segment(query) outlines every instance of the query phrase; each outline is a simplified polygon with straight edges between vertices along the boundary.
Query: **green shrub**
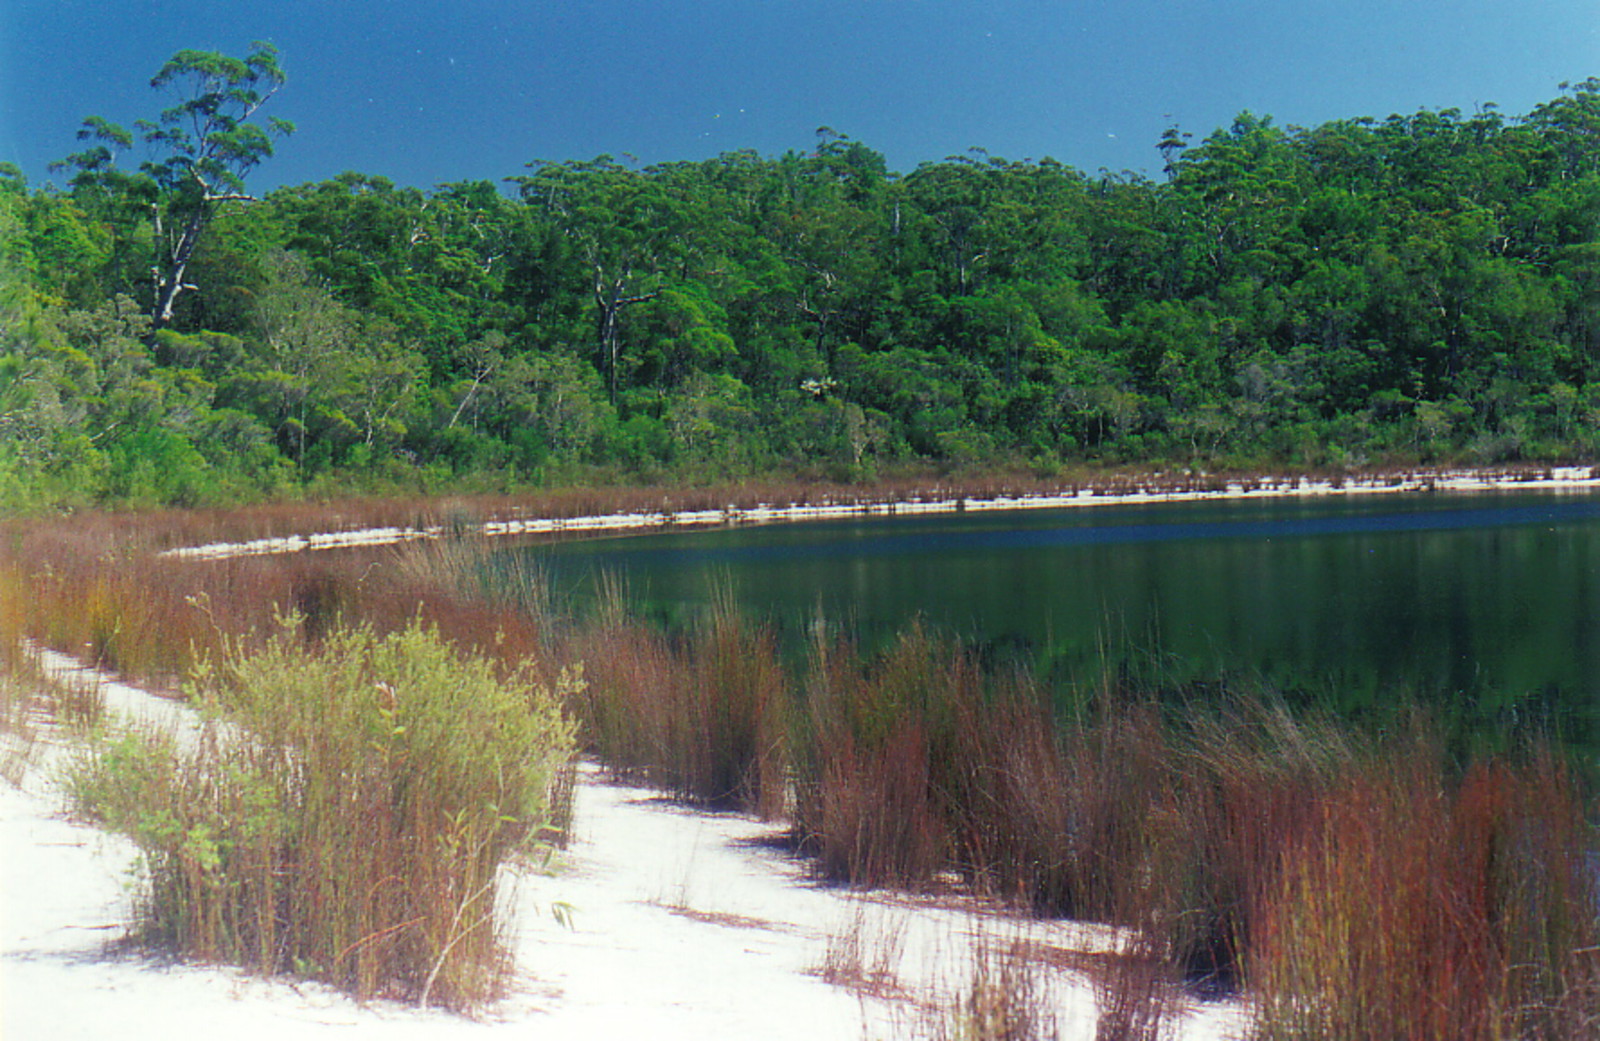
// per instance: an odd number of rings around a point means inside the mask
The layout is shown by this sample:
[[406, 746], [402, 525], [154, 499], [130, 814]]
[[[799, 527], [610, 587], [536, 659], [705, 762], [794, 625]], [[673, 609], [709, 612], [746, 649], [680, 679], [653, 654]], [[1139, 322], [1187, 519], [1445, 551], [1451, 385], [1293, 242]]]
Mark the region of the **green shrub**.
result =
[[555, 691], [533, 683], [525, 671], [506, 676], [489, 659], [461, 654], [429, 627], [418, 624], [381, 638], [366, 627], [340, 629], [310, 647], [296, 625], [288, 625], [260, 650], [195, 669], [189, 692], [204, 708], [206, 720], [194, 742], [129, 734], [105, 743], [77, 770], [72, 783], [81, 806], [135, 839], [148, 861], [148, 888], [138, 916], [142, 937], [189, 957], [237, 963], [267, 973], [288, 971], [324, 980], [362, 996], [387, 996], [466, 1009], [494, 995], [506, 960], [495, 918], [498, 867], [548, 836], [545, 830], [564, 808], [551, 805], [572, 752], [572, 730], [560, 703], [578, 684], [564, 671]]

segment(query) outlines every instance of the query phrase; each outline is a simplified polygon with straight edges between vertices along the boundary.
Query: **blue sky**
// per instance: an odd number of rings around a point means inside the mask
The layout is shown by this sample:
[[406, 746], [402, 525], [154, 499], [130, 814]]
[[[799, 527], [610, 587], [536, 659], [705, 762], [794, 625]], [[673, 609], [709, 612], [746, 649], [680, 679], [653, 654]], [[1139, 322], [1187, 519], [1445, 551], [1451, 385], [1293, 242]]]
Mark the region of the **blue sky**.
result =
[[497, 0], [0, 0], [0, 161], [17, 162], [36, 185], [48, 177], [44, 164], [77, 148], [73, 135], [83, 117], [96, 113], [124, 123], [152, 115], [165, 103], [146, 83], [167, 57], [185, 46], [244, 55], [255, 38], [276, 43], [291, 81], [270, 108], [300, 128], [251, 179], [258, 190], [357, 170], [416, 185], [516, 175], [529, 160], [633, 155], [643, 162], [701, 158], [744, 147], [769, 155], [814, 146], [816, 127], [827, 125], [883, 152], [898, 172], [977, 146], [1012, 159], [1052, 157], [1082, 170], [1160, 171], [1155, 142], [1170, 122], [1201, 137], [1245, 109], [1307, 127], [1334, 118], [1496, 103], [1513, 116], [1557, 95], [1557, 83], [1600, 74], [1600, 3], [1595, 0], [1165, 0]]

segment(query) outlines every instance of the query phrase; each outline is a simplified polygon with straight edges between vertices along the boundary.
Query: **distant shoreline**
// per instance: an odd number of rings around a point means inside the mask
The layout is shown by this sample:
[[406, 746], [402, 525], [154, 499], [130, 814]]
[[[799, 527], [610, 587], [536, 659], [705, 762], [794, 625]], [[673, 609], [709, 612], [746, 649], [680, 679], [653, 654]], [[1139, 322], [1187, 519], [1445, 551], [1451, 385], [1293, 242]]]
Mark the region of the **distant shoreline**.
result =
[[1390, 494], [1425, 492], [1465, 493], [1502, 490], [1600, 491], [1600, 467], [1566, 466], [1535, 470], [1473, 469], [1423, 470], [1356, 476], [1271, 475], [1233, 478], [1155, 474], [1100, 484], [1087, 483], [1056, 493], [978, 496], [955, 493], [800, 504], [729, 505], [719, 509], [637, 511], [575, 516], [510, 517], [466, 526], [380, 527], [214, 543], [165, 550], [162, 557], [203, 560], [387, 545], [460, 536], [496, 538], [523, 535], [580, 533], [595, 534], [676, 529], [697, 529], [863, 517], [884, 517], [962, 512], [1322, 496]]

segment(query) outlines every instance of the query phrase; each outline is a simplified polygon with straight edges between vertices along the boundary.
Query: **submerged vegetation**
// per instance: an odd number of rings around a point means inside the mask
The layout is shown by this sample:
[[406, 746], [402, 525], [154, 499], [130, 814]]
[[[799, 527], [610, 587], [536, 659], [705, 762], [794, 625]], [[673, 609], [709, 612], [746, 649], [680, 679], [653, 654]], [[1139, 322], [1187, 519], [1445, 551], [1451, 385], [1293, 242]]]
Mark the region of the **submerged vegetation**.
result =
[[[338, 655], [426, 644], [424, 659], [444, 670], [446, 657], [465, 654], [473, 677], [524, 671], [526, 690], [559, 688], [583, 749], [621, 772], [705, 804], [738, 807], [788, 821], [796, 845], [822, 877], [860, 886], [942, 889], [953, 885], [1044, 915], [1076, 916], [1125, 928], [1128, 951], [1102, 990], [1131, 1032], [1158, 1022], [1170, 986], [1244, 992], [1263, 1039], [1585, 1037], [1600, 1023], [1600, 883], [1594, 871], [1591, 779], [1572, 768], [1560, 748], [1534, 737], [1497, 754], [1454, 748], [1420, 708], [1354, 724], [1304, 710], [1290, 710], [1271, 691], [1206, 688], [1188, 696], [1133, 685], [1114, 670], [1064, 703], [1028, 673], [987, 663], [958, 641], [917, 626], [873, 658], [821, 633], [797, 669], [762, 628], [722, 603], [700, 622], [669, 634], [629, 617], [619, 591], [588, 618], [551, 611], [537, 574], [494, 577], [470, 542], [423, 543], [399, 549], [182, 562], [147, 551], [171, 541], [154, 520], [87, 518], [86, 527], [121, 533], [85, 564], [73, 523], [14, 526], [0, 556], [0, 582], [29, 593], [28, 613], [3, 613], [7, 641], [26, 634], [72, 649], [89, 645], [118, 668], [155, 677], [196, 671], [197, 662], [234, 662], [225, 670], [199, 668], [225, 717], [260, 737], [207, 743], [199, 757], [161, 756], [124, 742], [88, 773], [88, 790], [104, 790], [108, 770], [145, 822], [171, 812], [151, 855], [168, 866], [164, 884], [173, 892], [153, 926], [198, 933], [201, 955], [226, 940], [264, 958], [264, 905], [246, 903], [260, 876], [266, 832], [310, 843], [305, 853], [288, 843], [270, 855], [280, 871], [340, 830], [375, 847], [405, 834], [411, 786], [380, 764], [414, 764], [417, 778], [452, 778], [445, 762], [463, 763], [464, 790], [504, 807], [503, 781], [475, 783], [473, 749], [429, 740], [430, 725], [454, 735], [472, 709], [451, 699], [419, 705], [415, 723], [391, 719], [383, 690], [400, 690], [376, 665], [337, 666]], [[329, 947], [279, 963], [359, 989], [427, 992], [430, 960], [450, 941], [451, 924], [407, 926], [426, 911], [454, 917], [470, 884], [445, 882], [430, 866], [395, 873], [415, 880], [420, 908], [393, 894], [397, 919], [362, 918], [370, 908], [327, 927]], [[323, 738], [344, 745], [374, 771], [373, 807], [346, 820], [332, 806], [323, 826], [315, 800], [295, 802], [315, 784], [278, 791], [261, 755], [300, 762]], [[501, 847], [492, 828], [454, 845], [448, 826], [422, 845], [428, 850]], [[191, 820], [159, 794], [193, 788], [209, 810]], [[286, 907], [272, 904], [270, 944], [277, 951], [296, 927]], [[416, 957], [379, 983], [368, 966], [410, 945]], [[242, 682], [251, 660], [265, 678], [304, 673], [306, 685]], [[349, 742], [316, 705], [359, 715]], [[225, 887], [210, 874], [235, 850], [243, 874]], [[304, 617], [286, 632], [273, 620], [273, 604], [292, 605]], [[383, 892], [396, 859], [364, 882]], [[257, 703], [228, 694], [249, 688], [276, 692]], [[140, 621], [153, 611], [171, 611], [163, 627]], [[102, 813], [116, 819], [118, 801], [101, 798]], [[442, 807], [452, 796], [411, 793]]]

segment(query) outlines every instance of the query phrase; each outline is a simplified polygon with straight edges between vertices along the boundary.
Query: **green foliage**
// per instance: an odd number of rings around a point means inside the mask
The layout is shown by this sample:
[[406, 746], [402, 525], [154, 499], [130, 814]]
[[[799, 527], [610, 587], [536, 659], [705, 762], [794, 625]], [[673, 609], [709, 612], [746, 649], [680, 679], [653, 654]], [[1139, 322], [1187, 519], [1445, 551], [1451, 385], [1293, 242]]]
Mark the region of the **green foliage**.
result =
[[[1171, 127], [1160, 143], [1166, 180], [1078, 173], [1050, 160], [1014, 162], [976, 150], [897, 176], [871, 148], [824, 128], [815, 151], [765, 158], [749, 152], [647, 167], [612, 160], [530, 163], [510, 198], [483, 180], [419, 190], [360, 173], [274, 192], [254, 206], [222, 206], [272, 143], [253, 115], [283, 83], [274, 54], [263, 48], [245, 59], [181, 51], [156, 79], [162, 90], [187, 85], [159, 122], [141, 128], [164, 157], [131, 174], [114, 163], [134, 134], [92, 119], [69, 193], [31, 192], [15, 177], [0, 191], [7, 293], [33, 301], [4, 333], [28, 361], [5, 385], [18, 479], [47, 501], [70, 471], [84, 499], [191, 501], [281, 485], [285, 459], [300, 482], [537, 481], [589, 472], [647, 478], [793, 470], [863, 477], [899, 461], [968, 468], [1036, 460], [1143, 465], [1339, 466], [1593, 458], [1600, 344], [1600, 84], [1585, 79], [1520, 120], [1447, 111], [1290, 128], [1248, 112], [1203, 138]], [[197, 492], [133, 479], [114, 447], [137, 425], [187, 439], [220, 477]], [[205, 434], [219, 411], [253, 421], [243, 464], [220, 463]], [[197, 234], [183, 262], [202, 289], [165, 317], [159, 301], [188, 228]], [[215, 174], [200, 209], [183, 170]], [[139, 329], [124, 299], [152, 317]]]
[[368, 628], [338, 629], [313, 646], [293, 623], [254, 653], [231, 652], [225, 660], [196, 669], [187, 691], [209, 713], [203, 728], [188, 741], [126, 734], [109, 740], [78, 766], [71, 784], [79, 806], [132, 837], [145, 855], [149, 877], [140, 912], [145, 939], [198, 959], [231, 961], [267, 973], [291, 971], [320, 978], [364, 996], [386, 995], [466, 1009], [493, 995], [504, 961], [495, 916], [499, 866], [543, 839], [543, 829], [565, 810], [552, 803], [572, 749], [572, 731], [561, 706], [581, 685], [564, 671], [554, 692], [523, 673], [505, 674], [489, 660], [459, 652], [430, 628], [415, 624], [381, 639]]
[[150, 236], [144, 243], [154, 275], [149, 312], [158, 327], [172, 322], [178, 295], [193, 287], [187, 282], [190, 262], [220, 204], [245, 199], [244, 180], [251, 170], [274, 153], [273, 139], [293, 133], [293, 124], [275, 117], [257, 123], [257, 112], [286, 81], [274, 46], [259, 41], [244, 59], [189, 49], [180, 50], [159, 69], [149, 85], [177, 99], [155, 119], [136, 122], [137, 136], [152, 156], [132, 175], [116, 167], [117, 154], [133, 146], [135, 134], [97, 115], [86, 119], [77, 137], [93, 145], [55, 164], [75, 171], [70, 183], [76, 195], [124, 228], [150, 213]]

